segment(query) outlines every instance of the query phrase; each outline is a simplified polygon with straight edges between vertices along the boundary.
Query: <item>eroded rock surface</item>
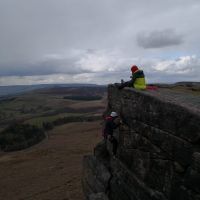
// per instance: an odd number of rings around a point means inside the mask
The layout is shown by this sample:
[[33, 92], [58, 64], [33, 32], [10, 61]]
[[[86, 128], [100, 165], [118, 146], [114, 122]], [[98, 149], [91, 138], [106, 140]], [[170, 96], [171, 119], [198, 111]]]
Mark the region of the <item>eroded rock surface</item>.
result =
[[108, 88], [108, 102], [107, 113], [114, 111], [119, 112], [124, 123], [116, 132], [115, 135], [119, 142], [119, 146], [116, 160], [111, 155], [111, 145], [105, 141], [98, 144], [94, 151], [94, 156], [84, 157], [83, 183], [84, 189], [87, 199], [93, 194], [102, 193], [107, 196], [110, 200], [173, 200], [177, 199], [190, 200], [200, 199], [200, 95], [188, 93], [179, 92], [164, 88], [153, 91], [140, 91], [128, 88], [119, 91], [115, 86], [111, 85]]

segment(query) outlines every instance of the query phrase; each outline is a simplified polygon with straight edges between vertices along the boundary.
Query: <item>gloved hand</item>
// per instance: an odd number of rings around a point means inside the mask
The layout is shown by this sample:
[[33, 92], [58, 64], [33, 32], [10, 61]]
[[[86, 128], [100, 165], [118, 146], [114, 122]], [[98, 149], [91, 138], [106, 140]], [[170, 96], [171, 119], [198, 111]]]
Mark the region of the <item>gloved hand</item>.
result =
[[122, 89], [122, 84], [120, 83], [116, 83], [114, 84], [117, 89]]
[[114, 119], [114, 123], [117, 125], [121, 124], [120, 123], [120, 117], [118, 117]]
[[114, 86], [117, 87], [122, 84], [118, 83], [114, 83]]

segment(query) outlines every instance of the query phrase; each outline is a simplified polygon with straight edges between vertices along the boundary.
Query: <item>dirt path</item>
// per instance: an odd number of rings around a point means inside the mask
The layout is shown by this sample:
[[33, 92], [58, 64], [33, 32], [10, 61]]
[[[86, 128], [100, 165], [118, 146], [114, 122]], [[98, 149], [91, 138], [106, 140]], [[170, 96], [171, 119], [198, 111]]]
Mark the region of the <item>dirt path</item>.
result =
[[100, 122], [86, 122], [84, 123], [73, 123], [57, 127], [49, 133], [49, 139], [29, 149], [17, 152], [9, 153], [5, 155], [0, 155], [0, 199], [3, 200], [82, 200], [83, 196], [81, 188], [81, 181], [82, 159], [83, 155], [91, 154], [95, 145], [101, 138], [101, 127]]

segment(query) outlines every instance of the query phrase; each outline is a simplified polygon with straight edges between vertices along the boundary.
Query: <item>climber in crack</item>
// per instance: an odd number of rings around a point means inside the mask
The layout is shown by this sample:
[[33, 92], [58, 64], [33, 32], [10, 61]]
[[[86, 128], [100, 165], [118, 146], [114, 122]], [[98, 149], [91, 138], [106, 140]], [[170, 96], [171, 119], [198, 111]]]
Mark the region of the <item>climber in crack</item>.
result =
[[113, 135], [114, 130], [121, 124], [121, 121], [117, 113], [115, 112], [111, 112], [111, 114], [105, 118], [105, 124], [103, 132], [104, 139], [105, 141], [109, 140], [112, 143], [113, 147], [112, 152], [114, 157], [115, 157], [117, 152], [118, 142], [117, 140]]
[[132, 76], [131, 75], [131, 80], [126, 82], [125, 82], [122, 80], [121, 84], [115, 84], [118, 89], [123, 89], [125, 87], [133, 87], [133, 88], [142, 90], [146, 89], [146, 84], [144, 72], [141, 70], [135, 65], [134, 64], [131, 68]]

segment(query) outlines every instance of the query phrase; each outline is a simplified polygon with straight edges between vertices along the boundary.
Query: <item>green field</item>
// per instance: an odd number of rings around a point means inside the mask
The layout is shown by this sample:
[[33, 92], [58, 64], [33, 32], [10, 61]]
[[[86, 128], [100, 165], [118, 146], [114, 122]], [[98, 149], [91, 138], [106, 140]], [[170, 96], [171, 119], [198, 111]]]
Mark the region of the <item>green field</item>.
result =
[[[85, 115], [98, 114], [99, 110], [104, 109], [104, 103], [102, 98], [105, 98], [105, 94], [101, 92], [95, 92], [88, 89], [88, 96], [87, 91], [84, 87], [84, 94], [83, 97], [84, 101], [79, 101], [76, 97], [81, 98], [80, 94], [83, 90], [81, 88], [75, 89], [70, 88], [70, 89], [65, 88], [57, 90], [39, 91], [31, 92], [20, 95], [0, 101], [0, 131], [1, 131], [10, 124], [17, 122], [34, 125], [41, 127], [43, 123], [52, 122], [56, 120], [61, 119], [67, 117], [75, 116], [79, 117]], [[70, 99], [66, 99], [66, 96], [70, 96]], [[88, 100], [85, 99], [85, 95], [86, 96]], [[98, 95], [99, 100], [96, 99]], [[74, 100], [72, 97], [75, 96]]]
[[[10, 101], [6, 101], [0, 102], [0, 123], [3, 124], [9, 123], [9, 121], [16, 120], [25, 121], [30, 120], [34, 118], [42, 116], [47, 115], [47, 116], [62, 112], [70, 103], [68, 103], [66, 99], [65, 101], [61, 95], [61, 97], [52, 95], [39, 95], [27, 94], [15, 98], [14, 100]], [[64, 103], [67, 105], [62, 106], [63, 104]]]
[[48, 123], [49, 121], [49, 123], [62, 118], [74, 116], [80, 117], [78, 116], [83, 116], [83, 114], [79, 113], [61, 113], [63, 114], [59, 114], [51, 116], [36, 117], [28, 120], [24, 121], [25, 124], [29, 124], [34, 125], [41, 128], [43, 127], [43, 123]]
[[[87, 94], [87, 90], [85, 87], [83, 92], [79, 87], [78, 90], [74, 89], [63, 88], [59, 88], [58, 92], [56, 89], [45, 91], [39, 91], [31, 92], [6, 99], [0, 101], [0, 149], [7, 151], [17, 150], [21, 149], [26, 148], [42, 140], [46, 134], [44, 132], [66, 123], [92, 121], [99, 120], [103, 111], [105, 107], [105, 97], [104, 93], [100, 93], [92, 91], [88, 88], [88, 96]], [[70, 97], [69, 100], [66, 96]], [[36, 136], [38, 132], [38, 138]], [[81, 92], [83, 93], [81, 97]]]

